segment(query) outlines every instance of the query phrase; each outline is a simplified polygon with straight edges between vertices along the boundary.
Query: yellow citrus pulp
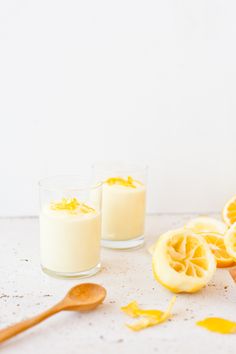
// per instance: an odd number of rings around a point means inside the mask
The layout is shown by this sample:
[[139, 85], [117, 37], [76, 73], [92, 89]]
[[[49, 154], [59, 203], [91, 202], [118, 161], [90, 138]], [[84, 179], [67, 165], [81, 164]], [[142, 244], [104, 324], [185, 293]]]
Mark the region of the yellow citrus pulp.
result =
[[222, 217], [225, 223], [229, 226], [236, 222], [236, 196], [235, 196], [229, 200], [225, 205], [222, 212]]
[[170, 231], [160, 236], [160, 237], [156, 243], [152, 262], [154, 275], [157, 281], [170, 290], [176, 293], [185, 292], [192, 293], [197, 291], [204, 287], [214, 274], [216, 267], [216, 261], [206, 241], [202, 236], [195, 234], [190, 230], [186, 229], [180, 229], [176, 230]]
[[201, 236], [203, 236], [207, 242], [211, 250], [215, 257], [217, 265], [218, 268], [222, 268], [231, 266], [234, 264], [234, 260], [228, 253], [226, 249], [224, 237], [223, 236], [216, 233], [201, 233]]

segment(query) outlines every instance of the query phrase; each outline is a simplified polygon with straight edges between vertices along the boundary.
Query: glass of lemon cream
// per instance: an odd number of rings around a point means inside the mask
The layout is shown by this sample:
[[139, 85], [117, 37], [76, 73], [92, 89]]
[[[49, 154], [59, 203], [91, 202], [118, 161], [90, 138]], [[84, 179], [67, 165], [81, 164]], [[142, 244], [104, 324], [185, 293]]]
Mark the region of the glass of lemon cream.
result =
[[109, 248], [122, 249], [134, 248], [140, 246], [144, 243], [145, 219], [146, 197], [146, 187], [147, 167], [122, 163], [96, 163], [93, 165], [94, 177], [97, 183], [102, 183], [102, 188], [94, 193], [94, 201], [97, 197], [97, 203], [102, 202], [102, 245]]
[[101, 216], [101, 208], [100, 201], [91, 199], [91, 196], [100, 194], [101, 184], [94, 186], [84, 182], [79, 176], [56, 176], [39, 181], [40, 195], [40, 248], [41, 264], [43, 271], [51, 275], [65, 277], [81, 277], [90, 276], [98, 272], [101, 266], [100, 261]]

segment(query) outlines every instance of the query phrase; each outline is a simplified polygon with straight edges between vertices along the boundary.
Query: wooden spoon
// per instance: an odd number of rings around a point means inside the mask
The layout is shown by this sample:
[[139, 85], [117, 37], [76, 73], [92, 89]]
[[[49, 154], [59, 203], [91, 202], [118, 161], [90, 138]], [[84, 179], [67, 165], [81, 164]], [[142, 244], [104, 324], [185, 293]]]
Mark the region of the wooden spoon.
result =
[[40, 314], [34, 317], [23, 321], [8, 327], [4, 329], [0, 330], [0, 343], [32, 327], [46, 319], [51, 316], [61, 311], [67, 310], [78, 311], [87, 311], [95, 309], [99, 304], [101, 304], [106, 296], [106, 290], [101, 286], [97, 284], [89, 283], [83, 283], [72, 288], [67, 294], [64, 299], [51, 308]]

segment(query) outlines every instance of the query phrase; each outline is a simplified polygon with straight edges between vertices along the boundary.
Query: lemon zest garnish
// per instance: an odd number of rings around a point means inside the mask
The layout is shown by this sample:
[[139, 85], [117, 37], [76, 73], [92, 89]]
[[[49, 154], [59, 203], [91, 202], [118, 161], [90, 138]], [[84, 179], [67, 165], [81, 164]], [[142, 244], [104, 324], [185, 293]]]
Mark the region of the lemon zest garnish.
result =
[[79, 211], [85, 214], [90, 212], [94, 212], [96, 210], [91, 207], [83, 203], [81, 203], [75, 198], [68, 199], [66, 198], [61, 198], [63, 199], [59, 202], [52, 202], [50, 207], [51, 207], [52, 210], [65, 210], [71, 213], [72, 214], [76, 214], [76, 211]]
[[236, 322], [234, 322], [221, 318], [214, 317], [210, 317], [196, 323], [197, 325], [202, 327], [210, 331], [216, 332], [222, 334], [229, 334], [236, 333]]
[[76, 198], [66, 199], [68, 198], [62, 198], [61, 202], [51, 203], [51, 209], [54, 210], [76, 210], [80, 204]]
[[136, 185], [134, 183], [134, 179], [130, 176], [128, 176], [127, 179], [126, 179], [119, 177], [113, 177], [109, 178], [104, 182], [111, 186], [112, 185], [119, 185], [127, 187], [136, 188]]
[[171, 313], [171, 311], [176, 300], [176, 296], [174, 296], [171, 300], [166, 311], [165, 312], [158, 310], [144, 310], [140, 308], [139, 307], [136, 301], [131, 302], [131, 303], [126, 306], [122, 307], [121, 310], [131, 317], [138, 317], [142, 316], [143, 317], [139, 320], [131, 324], [126, 324], [126, 326], [134, 331], [138, 331], [151, 326], [157, 325], [164, 322], [170, 317]]

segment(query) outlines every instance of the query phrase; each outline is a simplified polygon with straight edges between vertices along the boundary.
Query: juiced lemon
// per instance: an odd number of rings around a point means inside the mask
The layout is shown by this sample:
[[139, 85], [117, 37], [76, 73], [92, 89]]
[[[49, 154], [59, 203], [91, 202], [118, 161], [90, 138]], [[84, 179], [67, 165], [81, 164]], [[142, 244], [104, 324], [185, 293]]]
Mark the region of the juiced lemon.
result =
[[224, 238], [225, 246], [228, 253], [236, 262], [236, 223], [234, 223], [227, 232]]
[[220, 268], [228, 267], [233, 265], [234, 264], [234, 260], [233, 259], [228, 253], [226, 249], [223, 236], [216, 233], [202, 233], [201, 236], [203, 236], [209, 245], [212, 252], [215, 257], [217, 263], [217, 267]]
[[210, 217], [204, 216], [199, 216], [201, 217], [194, 218], [187, 222], [187, 223], [184, 228], [187, 228], [191, 230], [196, 233], [209, 232], [215, 232], [224, 235], [228, 228], [226, 224], [216, 219]]
[[224, 207], [222, 213], [222, 217], [225, 223], [229, 226], [231, 226], [235, 221], [236, 223], [236, 196], [235, 196], [229, 200]]
[[207, 243], [203, 237], [194, 233], [190, 230], [186, 229], [177, 229], [161, 235], [156, 244], [153, 256], [153, 270], [155, 278], [164, 286], [175, 293], [185, 292], [192, 293], [197, 291], [204, 287], [214, 274], [216, 267], [216, 261]]

